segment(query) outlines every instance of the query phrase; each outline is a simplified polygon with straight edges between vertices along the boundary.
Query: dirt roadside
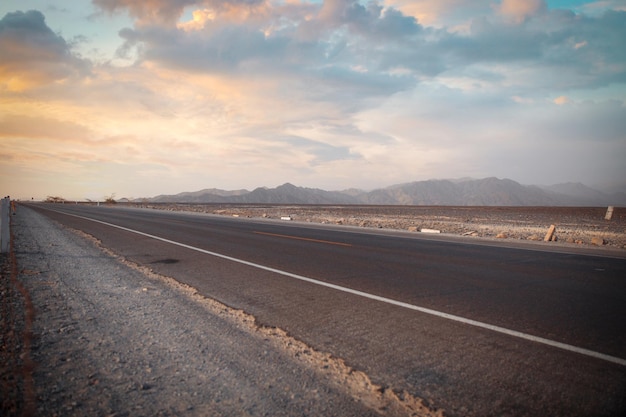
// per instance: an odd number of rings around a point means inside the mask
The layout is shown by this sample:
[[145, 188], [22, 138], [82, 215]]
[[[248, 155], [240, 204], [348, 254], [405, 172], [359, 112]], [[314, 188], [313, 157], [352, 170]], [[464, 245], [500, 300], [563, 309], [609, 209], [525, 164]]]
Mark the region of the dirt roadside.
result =
[[93, 239], [61, 227], [29, 209], [23, 208], [12, 219], [12, 248], [10, 256], [2, 256], [0, 293], [2, 338], [0, 380], [1, 414], [8, 416], [155, 416], [186, 415], [245, 416], [249, 415], [296, 416], [316, 415], [333, 416], [441, 416], [444, 412], [428, 409], [419, 399], [374, 385], [367, 376], [346, 366], [341, 359], [311, 349], [279, 329], [259, 327], [251, 316], [200, 296], [193, 289], [130, 264], [101, 248]]

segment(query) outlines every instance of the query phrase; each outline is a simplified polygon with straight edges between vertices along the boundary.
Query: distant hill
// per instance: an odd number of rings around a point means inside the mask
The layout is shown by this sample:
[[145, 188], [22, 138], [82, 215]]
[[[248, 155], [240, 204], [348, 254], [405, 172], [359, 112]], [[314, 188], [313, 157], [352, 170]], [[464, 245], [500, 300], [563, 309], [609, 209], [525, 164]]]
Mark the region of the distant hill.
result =
[[546, 187], [522, 185], [512, 180], [492, 177], [481, 179], [438, 180], [420, 181], [396, 185], [367, 192], [353, 189], [342, 191], [327, 191], [319, 189], [300, 187], [287, 183], [275, 188], [260, 187], [252, 191], [243, 190], [229, 191], [214, 189], [209, 189], [193, 192], [186, 192], [174, 195], [163, 195], [141, 200], [151, 202], [192, 203], [241, 203], [264, 204], [359, 204], [386, 205], [443, 205], [466, 206], [602, 206], [609, 205], [626, 206], [626, 193], [608, 193], [577, 183], [560, 184]]
[[626, 200], [626, 192], [606, 192], [594, 189], [583, 184], [579, 183], [565, 183], [544, 187], [541, 188], [544, 190], [561, 195], [569, 197], [580, 203], [578, 205], [623, 205]]
[[398, 185], [373, 191], [362, 197], [365, 202], [372, 204], [436, 205], [479, 206], [518, 206], [541, 205], [558, 205], [563, 202], [553, 194], [532, 186], [524, 186], [514, 181], [506, 179], [488, 178], [480, 180], [453, 181], [449, 180], [433, 180], [414, 182], [408, 184]]
[[231, 199], [231, 202], [242, 203], [259, 203], [282, 204], [355, 204], [356, 202], [353, 197], [343, 193], [318, 189], [300, 187], [287, 183], [273, 189], [258, 188], [248, 194], [238, 196]]
[[205, 189], [194, 192], [184, 192], [174, 195], [160, 195], [146, 200], [153, 202], [178, 202], [199, 203], [222, 202], [231, 197], [248, 194], [251, 193], [247, 190], [239, 190], [229, 191], [212, 188], [213, 189]]

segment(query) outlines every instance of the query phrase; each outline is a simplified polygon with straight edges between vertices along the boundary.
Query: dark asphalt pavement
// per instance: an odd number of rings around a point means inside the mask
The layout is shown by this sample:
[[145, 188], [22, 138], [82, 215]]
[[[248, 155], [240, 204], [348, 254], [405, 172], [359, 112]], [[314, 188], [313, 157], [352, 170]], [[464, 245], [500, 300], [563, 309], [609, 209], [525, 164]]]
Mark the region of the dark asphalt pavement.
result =
[[[374, 382], [398, 391], [405, 390], [446, 410], [447, 415], [528, 415], [579, 416], [626, 415], [626, 259], [480, 245], [410, 234], [335, 228], [313, 225], [134, 209], [64, 205], [30, 205], [34, 209], [66, 225], [97, 237], [105, 246], [131, 260], [197, 288], [200, 293], [251, 314], [262, 324], [279, 327], [315, 348], [344, 359], [351, 366], [367, 373]], [[583, 349], [600, 357], [570, 351], [388, 303], [388, 299]], [[258, 268], [68, 214], [87, 217], [265, 267]], [[296, 279], [288, 273], [373, 295], [378, 300]], [[602, 359], [603, 354], [617, 361]], [[269, 267], [288, 274], [272, 272]]]

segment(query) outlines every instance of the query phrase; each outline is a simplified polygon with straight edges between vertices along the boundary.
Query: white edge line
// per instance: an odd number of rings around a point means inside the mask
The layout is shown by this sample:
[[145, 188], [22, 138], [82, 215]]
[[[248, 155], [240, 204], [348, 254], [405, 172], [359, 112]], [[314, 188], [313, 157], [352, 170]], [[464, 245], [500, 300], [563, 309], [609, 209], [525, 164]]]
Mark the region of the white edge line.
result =
[[403, 302], [345, 287], [317, 280], [296, 274], [269, 267], [196, 247], [139, 231], [110, 223], [74, 214], [56, 211], [59, 213], [102, 224], [171, 244], [252, 267], [332, 289], [412, 310], [438, 317], [493, 331], [499, 333], [542, 344], [602, 360], [620, 365], [626, 366], [626, 359], [621, 358], [586, 349], [540, 337], [458, 316]]

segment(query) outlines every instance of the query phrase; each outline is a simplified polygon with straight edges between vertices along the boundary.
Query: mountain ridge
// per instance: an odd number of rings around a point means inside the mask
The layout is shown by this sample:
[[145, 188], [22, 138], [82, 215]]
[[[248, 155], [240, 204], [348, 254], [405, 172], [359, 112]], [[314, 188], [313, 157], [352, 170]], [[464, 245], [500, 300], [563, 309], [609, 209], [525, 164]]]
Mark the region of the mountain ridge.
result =
[[592, 188], [580, 183], [566, 183], [547, 186], [523, 185], [513, 180], [504, 178], [489, 177], [481, 179], [435, 179], [397, 184], [369, 191], [350, 189], [342, 191], [328, 191], [315, 188], [299, 187], [288, 182], [275, 188], [259, 187], [251, 191], [241, 189], [230, 191], [211, 188], [193, 192], [184, 192], [173, 195], [160, 195], [155, 197], [133, 200], [137, 201], [159, 203], [237, 203], [260, 204], [326, 204], [415, 205], [470, 206], [604, 206], [609, 205], [626, 206], [626, 192], [609, 193]]

